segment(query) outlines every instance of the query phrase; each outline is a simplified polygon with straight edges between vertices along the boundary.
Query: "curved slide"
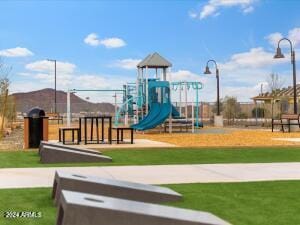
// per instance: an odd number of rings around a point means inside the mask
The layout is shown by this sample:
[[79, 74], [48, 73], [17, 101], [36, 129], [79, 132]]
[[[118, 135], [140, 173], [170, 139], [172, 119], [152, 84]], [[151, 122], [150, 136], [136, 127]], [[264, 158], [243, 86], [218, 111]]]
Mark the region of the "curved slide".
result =
[[[162, 103], [164, 104], [157, 103], [153, 103], [156, 104], [152, 106], [150, 111], [146, 117], [141, 121], [137, 124], [133, 125], [132, 128], [142, 131], [154, 128], [159, 125], [163, 123], [168, 117], [169, 119], [170, 112], [171, 114], [172, 107], [170, 103]], [[158, 105], [159, 109], [158, 111], [157, 107]]]
[[150, 108], [150, 110], [146, 117], [141, 120], [140, 122], [131, 126], [133, 128], [139, 130], [138, 128], [139, 128], [147, 124], [148, 123], [150, 123], [154, 118], [158, 117], [158, 116], [160, 112], [161, 107], [159, 106], [162, 104], [158, 103], [153, 103]]

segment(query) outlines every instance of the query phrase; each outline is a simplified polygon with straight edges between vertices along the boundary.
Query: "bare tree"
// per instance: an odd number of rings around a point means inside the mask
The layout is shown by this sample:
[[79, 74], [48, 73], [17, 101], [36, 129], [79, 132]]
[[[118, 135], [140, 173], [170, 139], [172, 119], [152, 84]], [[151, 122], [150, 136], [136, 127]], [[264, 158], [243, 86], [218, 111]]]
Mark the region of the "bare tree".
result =
[[224, 107], [224, 111], [223, 111], [225, 118], [229, 119], [228, 120], [228, 124], [230, 124], [230, 121], [234, 122], [234, 119], [238, 117], [236, 116], [239, 115], [241, 111], [241, 109], [240, 105], [237, 101], [237, 99], [236, 97], [232, 97], [226, 96], [224, 99], [223, 103]]
[[284, 83], [284, 81], [279, 75], [275, 73], [271, 73], [267, 78], [266, 82], [268, 83], [268, 87], [269, 87], [271, 93], [276, 94], [277, 91], [281, 89]]
[[0, 122], [0, 139], [2, 138], [5, 120], [9, 119], [13, 119], [15, 118], [15, 114], [14, 99], [8, 97], [8, 89], [10, 84], [9, 79], [9, 75], [11, 71], [12, 68], [6, 65], [0, 57], [0, 113], [1, 111], [0, 117], [1, 121]]

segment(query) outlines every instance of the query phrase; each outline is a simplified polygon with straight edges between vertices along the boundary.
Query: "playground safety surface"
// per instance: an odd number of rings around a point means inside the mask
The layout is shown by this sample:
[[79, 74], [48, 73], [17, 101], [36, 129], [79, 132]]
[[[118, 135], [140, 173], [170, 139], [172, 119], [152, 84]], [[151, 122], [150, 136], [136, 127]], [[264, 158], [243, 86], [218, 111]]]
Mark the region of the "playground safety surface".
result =
[[299, 146], [300, 142], [290, 141], [291, 139], [300, 138], [300, 132], [287, 133], [283, 133], [278, 131], [272, 133], [270, 130], [266, 130], [260, 129], [261, 130], [230, 128], [205, 128], [200, 130], [195, 133], [178, 133], [144, 134], [142, 138], [173, 144], [179, 147], [220, 147], [257, 146]]

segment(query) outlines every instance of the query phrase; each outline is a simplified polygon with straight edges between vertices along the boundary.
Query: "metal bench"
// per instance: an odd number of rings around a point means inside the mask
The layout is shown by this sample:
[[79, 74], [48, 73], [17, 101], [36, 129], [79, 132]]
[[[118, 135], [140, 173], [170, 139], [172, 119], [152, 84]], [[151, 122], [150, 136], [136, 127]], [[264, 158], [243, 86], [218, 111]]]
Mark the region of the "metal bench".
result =
[[177, 201], [181, 200], [182, 196], [178, 193], [168, 188], [149, 185], [118, 180], [100, 178], [100, 177], [89, 176], [72, 173], [69, 173], [60, 171], [56, 171], [54, 180], [52, 196], [54, 199], [57, 206], [62, 190], [66, 190], [89, 193], [92, 194], [102, 195], [145, 202], [157, 203]]
[[[72, 127], [60, 127], [59, 130], [59, 142], [61, 142], [65, 145], [66, 144], [75, 144], [79, 145], [81, 137], [80, 136], [80, 128]], [[72, 137], [71, 141], [66, 141], [66, 132], [69, 131], [70, 131], [72, 135]], [[75, 131], [77, 134], [77, 138], [75, 143], [75, 141]]]
[[40, 161], [43, 163], [58, 163], [87, 162], [111, 162], [112, 160], [109, 156], [100, 155], [92, 153], [82, 152], [75, 150], [73, 150], [62, 148], [50, 146], [44, 146], [43, 150], [40, 153]]
[[[192, 121], [187, 121], [184, 119], [185, 120], [179, 119], [181, 120], [172, 120], [172, 129], [175, 128], [180, 128], [180, 132], [182, 132], [182, 130], [184, 127], [187, 133], [189, 129], [192, 129], [193, 123]], [[164, 132], [167, 132], [167, 128], [170, 128], [171, 124], [170, 126], [169, 121], [166, 121], [164, 124]]]
[[124, 131], [130, 131], [130, 143], [132, 144], [134, 143], [133, 139], [134, 141], [133, 133], [134, 129], [129, 127], [115, 127], [111, 129], [116, 130], [117, 134], [117, 138], [116, 140], [118, 145], [121, 141], [121, 143], [124, 143]]
[[[300, 129], [300, 122], [299, 115], [297, 114], [282, 114], [280, 118], [281, 119], [272, 119], [272, 133], [274, 129], [274, 126], [281, 126], [282, 132], [284, 132], [284, 126], [288, 126], [288, 132], [290, 132], [290, 129], [291, 125], [298, 125]], [[291, 123], [291, 121], [294, 121], [294, 123]]]
[[208, 212], [204, 212], [159, 205], [115, 198], [103, 196], [63, 190], [62, 193], [57, 218], [56, 225], [229, 225], [229, 223]]

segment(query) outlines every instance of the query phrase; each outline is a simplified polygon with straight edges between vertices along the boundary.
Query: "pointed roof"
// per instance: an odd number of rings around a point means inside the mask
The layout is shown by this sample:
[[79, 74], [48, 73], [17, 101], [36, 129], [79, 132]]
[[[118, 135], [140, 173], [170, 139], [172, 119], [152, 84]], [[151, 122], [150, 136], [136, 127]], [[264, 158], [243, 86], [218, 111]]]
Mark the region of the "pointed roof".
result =
[[146, 68], [144, 67], [153, 68], [164, 68], [171, 67], [172, 65], [171, 63], [156, 52], [152, 54], [150, 54], [137, 65], [138, 68]]

